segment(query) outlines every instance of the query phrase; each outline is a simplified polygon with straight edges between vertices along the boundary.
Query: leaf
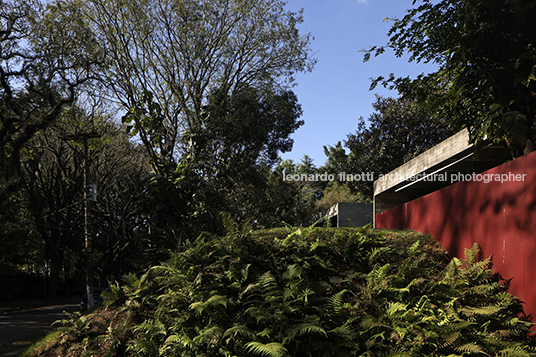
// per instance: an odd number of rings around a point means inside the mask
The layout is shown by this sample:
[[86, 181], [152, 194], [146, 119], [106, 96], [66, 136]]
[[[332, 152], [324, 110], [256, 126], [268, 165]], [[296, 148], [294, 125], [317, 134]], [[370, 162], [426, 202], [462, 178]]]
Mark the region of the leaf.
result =
[[303, 334], [315, 333], [323, 335], [327, 338], [327, 334], [326, 331], [322, 328], [316, 325], [309, 323], [302, 323], [291, 328], [288, 332], [286, 338], [285, 336], [285, 340], [290, 341], [295, 340], [293, 339], [297, 336], [305, 335]]
[[488, 316], [497, 314], [497, 313], [503, 309], [503, 307], [499, 306], [491, 305], [487, 305], [489, 306], [475, 307], [470, 307], [460, 308], [460, 311], [469, 316]]
[[354, 339], [356, 336], [356, 332], [349, 326], [345, 324], [345, 325], [340, 326], [328, 331], [327, 332], [328, 335], [334, 335], [350, 340]]
[[338, 313], [342, 310], [343, 306], [342, 302], [344, 294], [350, 292], [351, 294], [351, 290], [345, 289], [343, 290], [338, 292], [332, 296], [328, 299], [327, 306], [334, 310], [337, 314]]
[[391, 316], [395, 314], [400, 311], [406, 311], [407, 307], [407, 305], [400, 302], [393, 302], [395, 303], [390, 302], [388, 305], [387, 310], [388, 311], [386, 311], [389, 316]]
[[220, 295], [214, 295], [207, 300], [206, 303], [212, 305], [212, 306], [219, 305], [223, 305], [221, 306], [227, 307], [227, 303], [228, 301], [227, 297]]
[[293, 264], [288, 266], [284, 273], [282, 274], [282, 278], [285, 280], [292, 280], [295, 278], [300, 278], [303, 272], [302, 268], [296, 264]]
[[478, 353], [484, 353], [484, 352], [481, 347], [477, 344], [473, 342], [469, 343], [467, 343], [460, 346], [456, 346], [454, 349], [457, 351], [461, 352]]
[[224, 331], [223, 337], [231, 336], [235, 337], [239, 335], [246, 338], [250, 340], [254, 340], [256, 337], [255, 333], [254, 333], [245, 326], [243, 325], [236, 325]]
[[251, 352], [257, 354], [269, 357], [281, 357], [285, 356], [288, 351], [282, 344], [274, 342], [265, 344], [258, 342], [250, 342], [246, 344], [246, 349]]

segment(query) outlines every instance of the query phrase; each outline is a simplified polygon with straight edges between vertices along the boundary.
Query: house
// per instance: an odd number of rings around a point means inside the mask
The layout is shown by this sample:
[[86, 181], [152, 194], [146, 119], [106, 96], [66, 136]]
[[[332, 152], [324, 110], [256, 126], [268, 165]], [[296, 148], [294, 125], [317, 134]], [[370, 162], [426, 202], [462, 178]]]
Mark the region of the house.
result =
[[360, 227], [369, 224], [373, 222], [373, 203], [336, 203], [335, 205], [315, 216], [303, 226], [320, 225], [325, 224], [326, 220], [330, 220], [329, 225], [333, 227]]
[[473, 145], [468, 144], [468, 134], [465, 129], [374, 182], [374, 224], [376, 228], [410, 229], [431, 235], [454, 257], [463, 257], [466, 248], [471, 248], [475, 242], [479, 244], [484, 257], [492, 256], [494, 270], [499, 271], [504, 279], [511, 279], [509, 291], [525, 302], [525, 313], [530, 314], [536, 312], [536, 286], [533, 282], [532, 272], [536, 270], [536, 151], [515, 160], [505, 162], [507, 158], [503, 147], [490, 144], [478, 151]]

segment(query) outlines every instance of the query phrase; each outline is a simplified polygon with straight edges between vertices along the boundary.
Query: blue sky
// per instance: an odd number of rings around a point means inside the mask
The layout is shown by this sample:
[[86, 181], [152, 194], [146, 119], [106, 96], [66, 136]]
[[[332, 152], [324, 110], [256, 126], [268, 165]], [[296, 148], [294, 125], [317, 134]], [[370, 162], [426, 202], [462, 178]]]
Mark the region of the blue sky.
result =
[[396, 58], [390, 51], [363, 64], [363, 54], [360, 50], [369, 48], [374, 45], [383, 45], [387, 43], [387, 33], [393, 23], [383, 21], [388, 17], [402, 17], [412, 4], [412, 0], [288, 0], [287, 8], [294, 12], [304, 7], [304, 22], [300, 28], [303, 33], [311, 32], [314, 37], [311, 46], [318, 62], [312, 72], [297, 75], [297, 86], [293, 89], [303, 110], [304, 125], [293, 134], [294, 146], [292, 152], [281, 155], [283, 159], [292, 159], [298, 163], [305, 153], [312, 158], [317, 167], [323, 165], [326, 158], [323, 151], [323, 146], [334, 145], [356, 130], [359, 117], [368, 118], [373, 111], [372, 104], [375, 100], [375, 94], [397, 97], [397, 93], [378, 87], [373, 91], [369, 91], [370, 78], [393, 73], [397, 76], [415, 76], [423, 72], [434, 71], [434, 65], [408, 63], [407, 58]]

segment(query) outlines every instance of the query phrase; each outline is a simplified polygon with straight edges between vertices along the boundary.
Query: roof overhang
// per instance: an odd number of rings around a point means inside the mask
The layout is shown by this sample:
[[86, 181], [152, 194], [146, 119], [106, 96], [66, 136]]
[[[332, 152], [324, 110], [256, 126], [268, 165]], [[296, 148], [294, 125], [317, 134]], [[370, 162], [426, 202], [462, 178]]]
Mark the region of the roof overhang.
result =
[[469, 144], [469, 135], [466, 128], [451, 137], [392, 171], [374, 182], [374, 214], [377, 214], [433, 192], [450, 185], [460, 179], [469, 175], [481, 173], [507, 161], [508, 156], [503, 146], [490, 144], [486, 145], [475, 155], [476, 146]]

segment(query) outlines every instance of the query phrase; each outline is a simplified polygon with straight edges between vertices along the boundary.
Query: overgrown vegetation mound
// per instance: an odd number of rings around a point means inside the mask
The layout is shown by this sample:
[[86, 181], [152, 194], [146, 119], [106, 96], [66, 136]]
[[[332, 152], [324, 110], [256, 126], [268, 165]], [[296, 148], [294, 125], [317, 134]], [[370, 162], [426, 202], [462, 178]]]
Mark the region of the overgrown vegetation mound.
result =
[[367, 229], [341, 229], [329, 228], [297, 229], [283, 228], [253, 232], [237, 227], [224, 237], [203, 235], [185, 251], [174, 255], [165, 264], [151, 268], [141, 277], [127, 276], [123, 285], [114, 284], [106, 305], [84, 316], [73, 315], [61, 322], [64, 326], [53, 342], [34, 353], [41, 356], [73, 355], [118, 356], [433, 356], [523, 356], [536, 355], [530, 332], [530, 323], [523, 320], [520, 301], [508, 293], [499, 276], [492, 272], [490, 259], [479, 259], [477, 247], [468, 251], [465, 260], [451, 259], [432, 238], [417, 233]]

